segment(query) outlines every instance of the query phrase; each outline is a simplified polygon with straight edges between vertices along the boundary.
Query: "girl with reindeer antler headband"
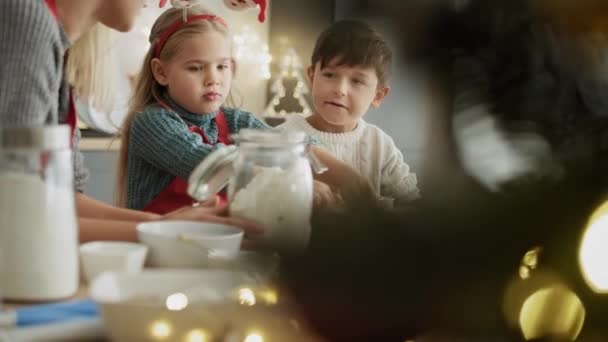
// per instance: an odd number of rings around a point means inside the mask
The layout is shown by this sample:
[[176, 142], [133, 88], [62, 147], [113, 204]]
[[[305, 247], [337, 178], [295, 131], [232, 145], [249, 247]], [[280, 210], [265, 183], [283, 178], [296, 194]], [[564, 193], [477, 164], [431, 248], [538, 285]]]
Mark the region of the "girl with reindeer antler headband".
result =
[[216, 148], [230, 144], [228, 136], [244, 128], [268, 128], [265, 124], [258, 120], [253, 114], [224, 106], [230, 97], [232, 81], [236, 65], [232, 55], [232, 42], [227, 23], [216, 15], [197, 6], [188, 6], [186, 21], [182, 18], [184, 7], [170, 8], [158, 17], [152, 28], [149, 40], [151, 44], [136, 83], [132, 105], [124, 122], [119, 166], [118, 189], [120, 202], [128, 207], [162, 214], [193, 203], [186, 191], [186, 180], [196, 165]]

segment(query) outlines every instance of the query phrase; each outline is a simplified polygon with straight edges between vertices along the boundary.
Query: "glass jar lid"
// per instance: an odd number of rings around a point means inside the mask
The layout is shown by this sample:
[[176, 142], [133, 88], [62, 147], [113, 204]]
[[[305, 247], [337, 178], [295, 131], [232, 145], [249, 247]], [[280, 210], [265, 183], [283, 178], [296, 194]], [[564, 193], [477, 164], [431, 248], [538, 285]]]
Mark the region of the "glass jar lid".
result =
[[274, 147], [278, 148], [308, 143], [308, 135], [302, 131], [281, 130], [275, 129], [271, 130], [255, 129], [241, 129], [238, 134], [231, 135], [231, 137], [235, 143], [239, 145], [250, 144], [254, 144], [260, 147]]

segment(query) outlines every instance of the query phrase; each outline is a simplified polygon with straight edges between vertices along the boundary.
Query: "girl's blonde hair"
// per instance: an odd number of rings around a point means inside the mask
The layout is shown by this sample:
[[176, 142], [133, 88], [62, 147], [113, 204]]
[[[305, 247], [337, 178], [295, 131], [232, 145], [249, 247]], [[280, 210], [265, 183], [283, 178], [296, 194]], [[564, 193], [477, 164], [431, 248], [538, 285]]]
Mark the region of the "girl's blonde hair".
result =
[[114, 98], [113, 93], [114, 77], [117, 66], [116, 59], [111, 50], [114, 41], [111, 29], [110, 29], [99, 23], [94, 25], [91, 29], [75, 42], [69, 49], [65, 72], [67, 81], [74, 89], [76, 94], [88, 104], [89, 99], [92, 99], [92, 104], [97, 110], [109, 113], [113, 108], [113, 104]]
[[[220, 32], [230, 40], [228, 28], [218, 21], [208, 20], [196, 20], [182, 26], [169, 37], [162, 48], [160, 55], [156, 56], [156, 46], [161, 36], [169, 26], [182, 18], [183, 14], [183, 9], [172, 8], [164, 12], [158, 17], [153, 26], [149, 37], [150, 47], [145, 57], [141, 70], [138, 74], [135, 83], [134, 93], [130, 103], [129, 109], [120, 131], [121, 142], [118, 166], [117, 185], [117, 201], [119, 206], [125, 206], [127, 197], [127, 182], [128, 150], [131, 126], [135, 116], [143, 111], [146, 106], [158, 103], [164, 87], [156, 82], [151, 69], [151, 61], [157, 57], [162, 61], [170, 61], [179, 51], [184, 41], [196, 34], [211, 32]], [[188, 8], [188, 16], [204, 14], [215, 15], [212, 13], [199, 7]], [[231, 94], [228, 98], [229, 105], [231, 105]]]

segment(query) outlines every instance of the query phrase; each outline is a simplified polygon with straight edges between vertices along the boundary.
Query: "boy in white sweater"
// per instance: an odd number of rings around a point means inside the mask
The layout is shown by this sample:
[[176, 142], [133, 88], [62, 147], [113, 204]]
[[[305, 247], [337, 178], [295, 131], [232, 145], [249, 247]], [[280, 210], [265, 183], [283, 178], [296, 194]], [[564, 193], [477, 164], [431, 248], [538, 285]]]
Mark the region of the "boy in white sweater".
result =
[[294, 116], [281, 125], [282, 129], [304, 131], [316, 139], [339, 159], [352, 166], [368, 179], [381, 200], [393, 201], [397, 205], [409, 202], [419, 197], [416, 175], [410, 171], [409, 166], [404, 162], [402, 154], [395, 145], [391, 137], [376, 126], [366, 123], [362, 118], [371, 106], [378, 107], [389, 92], [388, 80], [392, 57], [392, 53], [382, 36], [365, 23], [353, 20], [342, 20], [333, 24], [319, 36], [311, 59], [312, 63], [307, 72], [311, 84], [314, 113], [307, 118]]

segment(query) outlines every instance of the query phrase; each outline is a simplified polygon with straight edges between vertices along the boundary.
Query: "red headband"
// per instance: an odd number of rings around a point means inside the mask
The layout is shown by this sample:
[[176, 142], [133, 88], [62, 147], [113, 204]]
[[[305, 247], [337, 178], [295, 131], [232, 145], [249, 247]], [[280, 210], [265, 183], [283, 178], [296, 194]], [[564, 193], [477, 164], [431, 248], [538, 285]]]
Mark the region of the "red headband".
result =
[[165, 44], [171, 35], [172, 35], [183, 26], [195, 21], [206, 20], [217, 22], [227, 27], [226, 22], [221, 18], [217, 16], [208, 14], [201, 14], [188, 17], [186, 21], [182, 20], [181, 18], [177, 20], [166, 29], [160, 37], [158, 41], [155, 45], [155, 54], [158, 58]]

